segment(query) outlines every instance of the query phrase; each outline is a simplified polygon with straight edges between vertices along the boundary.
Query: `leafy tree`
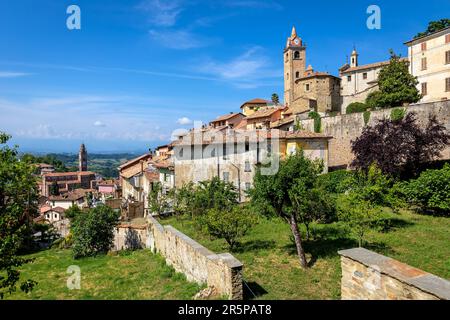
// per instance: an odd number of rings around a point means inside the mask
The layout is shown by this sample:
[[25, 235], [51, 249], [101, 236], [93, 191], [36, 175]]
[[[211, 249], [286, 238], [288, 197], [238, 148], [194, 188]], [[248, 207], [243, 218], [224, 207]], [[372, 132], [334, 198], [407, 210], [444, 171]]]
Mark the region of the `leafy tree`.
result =
[[101, 205], [89, 210], [89, 213], [75, 215], [71, 222], [71, 232], [73, 236], [73, 245], [72, 247], [74, 258], [78, 258], [90, 256], [94, 256], [98, 254], [106, 253], [111, 247], [114, 236], [114, 227], [118, 224], [119, 214], [107, 206]]
[[450, 136], [447, 132], [445, 126], [438, 122], [435, 116], [430, 116], [428, 123], [423, 130], [417, 122], [415, 113], [411, 112], [399, 120], [381, 119], [373, 126], [366, 126], [360, 136], [350, 143], [355, 157], [351, 164], [352, 167], [359, 169], [367, 170], [372, 163], [377, 164], [384, 174], [403, 178], [411, 175], [416, 176], [420, 170], [422, 165], [439, 157], [441, 152], [450, 141]]
[[[38, 193], [36, 181], [33, 175], [33, 167], [27, 163], [19, 160], [17, 147], [11, 148], [5, 145], [11, 137], [4, 133], [0, 132], [0, 241], [0, 299], [3, 299], [5, 293], [11, 293], [16, 291], [16, 286], [20, 279], [20, 272], [16, 269], [24, 264], [30, 262], [32, 259], [26, 259], [19, 256], [21, 250], [27, 243], [31, 235], [32, 219], [37, 213], [37, 201]], [[20, 283], [20, 289], [25, 292], [29, 292], [36, 285], [35, 281], [29, 279]]]
[[338, 195], [337, 205], [338, 215], [339, 219], [347, 224], [350, 229], [358, 239], [359, 246], [361, 247], [364, 241], [365, 236], [370, 229], [380, 220], [381, 206], [386, 204], [388, 191], [391, 185], [391, 181], [387, 177], [383, 175], [380, 169], [376, 165], [372, 165], [367, 172], [360, 171], [348, 177], [347, 182], [348, 187], [346, 192]]
[[149, 209], [153, 212], [159, 215], [163, 214], [165, 212], [169, 209], [169, 203], [168, 196], [164, 194], [163, 193], [162, 184], [159, 182], [157, 182], [153, 184], [149, 195], [148, 194], [148, 199]]
[[343, 186], [343, 182], [347, 179], [353, 174], [352, 171], [342, 170], [338, 170], [319, 175], [317, 181], [318, 188], [325, 190], [325, 192], [335, 194], [341, 193], [345, 192], [345, 186]]
[[438, 170], [427, 170], [421, 173], [417, 179], [403, 183], [402, 190], [407, 202], [412, 205], [417, 206], [423, 210], [427, 210], [450, 216], [450, 164], [446, 163], [442, 169]]
[[449, 27], [450, 25], [450, 19], [440, 19], [442, 20], [433, 21], [429, 22], [427, 29], [425, 32], [418, 33], [414, 38], [415, 39], [419, 38], [420, 37], [428, 35]]
[[322, 171], [322, 164], [316, 161], [312, 161], [305, 157], [302, 151], [298, 150], [294, 155], [287, 156], [285, 160], [280, 160], [279, 170], [274, 175], [265, 175], [261, 174], [261, 168], [257, 168], [254, 179], [253, 188], [249, 190], [251, 201], [258, 211], [268, 215], [275, 214], [285, 220], [290, 226], [294, 239], [300, 264], [304, 268], [308, 267], [302, 243], [301, 235], [297, 224], [302, 220], [302, 215], [311, 204], [305, 204], [295, 195], [300, 189], [302, 193], [308, 195], [307, 199], [315, 199], [308, 193], [314, 188], [318, 174]]
[[376, 91], [369, 94], [366, 100], [366, 104], [372, 109], [379, 108], [386, 108], [400, 106], [406, 103], [415, 103], [421, 99], [421, 95], [415, 86], [418, 84], [417, 78], [411, 75], [409, 71], [409, 62], [406, 60], [401, 60], [391, 49], [390, 54], [391, 54], [390, 63], [382, 68], [378, 76], [378, 81], [379, 91]]
[[315, 111], [310, 111], [308, 115], [310, 119], [314, 119], [314, 132], [319, 133], [320, 133], [321, 129], [321, 117], [319, 113]]
[[365, 103], [357, 102], [352, 102], [354, 103], [350, 103], [346, 108], [346, 113], [348, 114], [362, 112], [366, 111], [368, 107]]
[[59, 189], [59, 185], [58, 185], [57, 181], [53, 181], [51, 185], [50, 186], [49, 191], [50, 195], [54, 196], [58, 196], [60, 193]]
[[230, 250], [234, 250], [238, 243], [239, 238], [245, 235], [257, 222], [256, 216], [248, 207], [235, 205], [231, 210], [210, 209], [202, 219], [208, 233], [213, 237], [225, 240], [229, 246]]
[[276, 105], [280, 104], [279, 103], [279, 98], [278, 94], [274, 93], [273, 93], [271, 97], [272, 102]]

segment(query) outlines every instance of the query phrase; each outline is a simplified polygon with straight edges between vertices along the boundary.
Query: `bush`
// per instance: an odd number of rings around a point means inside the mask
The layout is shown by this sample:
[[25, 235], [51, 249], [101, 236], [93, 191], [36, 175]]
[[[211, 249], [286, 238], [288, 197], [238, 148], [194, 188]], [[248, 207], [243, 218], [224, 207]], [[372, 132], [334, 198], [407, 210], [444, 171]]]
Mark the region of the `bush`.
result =
[[230, 250], [234, 249], [238, 243], [239, 238], [246, 234], [251, 227], [257, 223], [256, 217], [250, 209], [244, 206], [235, 206], [229, 211], [214, 209], [209, 210], [207, 214], [202, 219], [207, 231], [212, 237], [225, 239], [229, 246]]
[[312, 111], [308, 114], [309, 118], [314, 119], [314, 132], [319, 133], [320, 133], [321, 129], [321, 118], [320, 114], [314, 111]]
[[403, 119], [406, 113], [405, 109], [403, 108], [395, 108], [391, 110], [391, 112], [390, 117], [392, 121], [398, 121]]
[[341, 183], [353, 174], [351, 171], [343, 170], [338, 170], [323, 174], [318, 176], [317, 183], [319, 188], [324, 190], [327, 192], [336, 194], [345, 192], [345, 186]]
[[406, 200], [409, 204], [418, 206], [422, 209], [450, 216], [450, 164], [446, 163], [442, 169], [438, 170], [427, 170], [421, 173], [419, 177], [406, 183], [402, 184], [402, 190]]
[[99, 206], [92, 209], [88, 212], [89, 213], [76, 215], [71, 223], [71, 231], [73, 238], [73, 246], [72, 246], [74, 258], [93, 256], [98, 254], [105, 253], [111, 248], [114, 236], [113, 229], [118, 223], [119, 214], [112, 209], [106, 206]]
[[364, 111], [363, 116], [365, 126], [366, 125], [367, 125], [370, 119], [371, 112], [369, 111]]
[[365, 103], [357, 102], [352, 102], [354, 103], [350, 103], [346, 108], [346, 113], [348, 114], [362, 112], [366, 111], [368, 108], [368, 107]]

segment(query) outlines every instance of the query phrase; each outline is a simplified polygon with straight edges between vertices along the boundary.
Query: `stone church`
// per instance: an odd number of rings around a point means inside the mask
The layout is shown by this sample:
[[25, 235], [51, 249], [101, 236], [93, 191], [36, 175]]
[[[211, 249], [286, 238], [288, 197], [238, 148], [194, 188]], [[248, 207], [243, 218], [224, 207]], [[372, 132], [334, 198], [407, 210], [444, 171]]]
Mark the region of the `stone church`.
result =
[[284, 51], [284, 99], [285, 105], [289, 108], [289, 112], [293, 114], [303, 114], [306, 116], [311, 111], [316, 111], [324, 115], [325, 114], [334, 111], [340, 111], [341, 102], [340, 91], [340, 85], [341, 79], [326, 72], [314, 71], [311, 65], [306, 68], [306, 45], [297, 34], [294, 26], [290, 37], [288, 37]]

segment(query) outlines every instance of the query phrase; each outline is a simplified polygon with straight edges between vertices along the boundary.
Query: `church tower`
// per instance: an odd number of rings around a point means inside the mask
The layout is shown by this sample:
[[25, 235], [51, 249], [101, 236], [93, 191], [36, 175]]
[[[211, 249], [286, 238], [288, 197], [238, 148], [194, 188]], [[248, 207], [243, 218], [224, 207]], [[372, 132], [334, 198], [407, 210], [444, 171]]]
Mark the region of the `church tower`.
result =
[[284, 102], [288, 107], [294, 99], [294, 90], [295, 80], [303, 77], [305, 72], [306, 66], [306, 48], [303, 43], [301, 38], [297, 36], [295, 27], [292, 28], [291, 36], [287, 40], [286, 46], [284, 50]]
[[81, 144], [79, 152], [79, 171], [87, 171], [87, 152], [84, 144], [85, 143]]
[[359, 56], [355, 48], [354, 48], [351, 54], [350, 66], [353, 67], [357, 67], [358, 65], [358, 56]]

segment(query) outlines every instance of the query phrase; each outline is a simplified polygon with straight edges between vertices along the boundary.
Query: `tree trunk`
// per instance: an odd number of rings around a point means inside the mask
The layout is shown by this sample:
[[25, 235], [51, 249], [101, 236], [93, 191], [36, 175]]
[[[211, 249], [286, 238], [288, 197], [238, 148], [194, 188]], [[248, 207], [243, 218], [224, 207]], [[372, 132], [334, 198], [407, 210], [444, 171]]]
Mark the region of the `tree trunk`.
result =
[[302, 244], [301, 238], [296, 219], [295, 214], [292, 214], [290, 218], [289, 225], [290, 223], [291, 230], [293, 234], [300, 263], [301, 267], [306, 269], [307, 268], [307, 264], [305, 254], [303, 249]]

